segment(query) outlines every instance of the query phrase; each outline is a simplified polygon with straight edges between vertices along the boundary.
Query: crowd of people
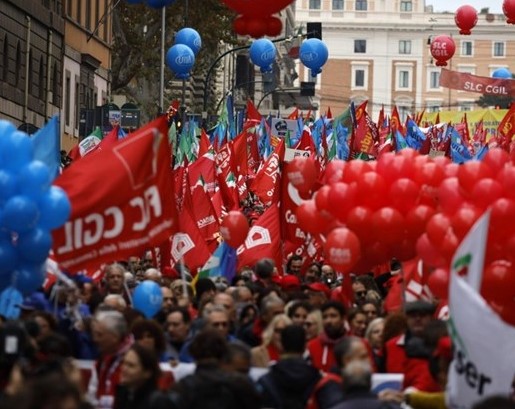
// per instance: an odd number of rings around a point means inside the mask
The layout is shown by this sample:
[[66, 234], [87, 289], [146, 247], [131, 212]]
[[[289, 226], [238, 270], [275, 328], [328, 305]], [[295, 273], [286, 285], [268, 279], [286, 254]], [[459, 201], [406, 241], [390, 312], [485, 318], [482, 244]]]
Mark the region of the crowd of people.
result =
[[[452, 347], [444, 322], [435, 318], [436, 303], [420, 300], [405, 303], [399, 311], [385, 311], [384, 300], [393, 281], [402, 279], [398, 262], [392, 261], [390, 271], [378, 276], [372, 274], [352, 277], [352, 291], [342, 291], [342, 277], [329, 265], [312, 264], [304, 267], [302, 258], [293, 255], [288, 261], [285, 276], [279, 276], [273, 262], [268, 259], [259, 260], [253, 268], [243, 269], [230, 283], [222, 277], [193, 279], [183, 267], [177, 275], [161, 273], [147, 256], [107, 265], [100, 283], [80, 274], [29, 296], [18, 306], [19, 316], [0, 319], [0, 409], [74, 409], [85, 408], [146, 409], [245, 408], [307, 409], [393, 408], [408, 405], [414, 408], [445, 408], [445, 390], [449, 365], [452, 359]], [[151, 320], [132, 308], [131, 295], [138, 282], [151, 279], [162, 287], [162, 307]], [[402, 385], [375, 393], [371, 387], [374, 373], [402, 374]], [[515, 402], [503, 397], [491, 397], [476, 405], [475, 409], [514, 408]], [[195, 368], [191, 374], [181, 377], [175, 369], [194, 362]], [[89, 370], [84, 370], [80, 362], [95, 362]]]

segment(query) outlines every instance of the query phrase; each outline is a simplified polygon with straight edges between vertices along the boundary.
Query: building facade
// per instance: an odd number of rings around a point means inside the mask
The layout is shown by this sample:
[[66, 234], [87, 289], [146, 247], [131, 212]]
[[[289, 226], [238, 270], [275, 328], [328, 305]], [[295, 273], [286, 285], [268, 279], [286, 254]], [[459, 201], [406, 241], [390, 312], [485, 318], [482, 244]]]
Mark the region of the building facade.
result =
[[112, 29], [111, 12], [112, 2], [108, 0], [65, 0], [63, 6], [63, 12], [65, 32], [65, 43], [63, 59], [62, 81], [63, 85], [63, 103], [61, 112], [62, 148], [68, 150], [78, 142], [79, 138], [81, 126], [87, 119], [83, 114], [87, 111], [106, 104], [109, 99], [109, 90], [111, 62]]
[[0, 59], [0, 118], [9, 120], [21, 129], [32, 133], [44, 125], [49, 118], [60, 111], [62, 104], [62, 67], [64, 48], [64, 22], [61, 1], [57, 0], [0, 0], [0, 45], [2, 52]]
[[[482, 76], [490, 76], [493, 71], [501, 67], [508, 68], [515, 55], [515, 32], [506, 24], [504, 15], [494, 15], [483, 9], [479, 15], [478, 22], [470, 36], [460, 35], [454, 21], [454, 12], [444, 13], [434, 13], [431, 7], [426, 5], [424, 0], [296, 0], [296, 16], [297, 24], [305, 25], [309, 22], [321, 22], [323, 26], [323, 40], [329, 48], [329, 59], [316, 81], [316, 99], [324, 113], [330, 107], [333, 113], [342, 112], [352, 100], [356, 103], [369, 100], [368, 111], [375, 117], [383, 105], [388, 113], [396, 104], [402, 116], [418, 111], [453, 110], [471, 110], [476, 108], [480, 94], [446, 89], [439, 86], [440, 67], [436, 67], [430, 53], [431, 38], [443, 34], [451, 35], [456, 45], [456, 51], [447, 68]], [[309, 74], [303, 67], [299, 66], [300, 77], [306, 80]]]

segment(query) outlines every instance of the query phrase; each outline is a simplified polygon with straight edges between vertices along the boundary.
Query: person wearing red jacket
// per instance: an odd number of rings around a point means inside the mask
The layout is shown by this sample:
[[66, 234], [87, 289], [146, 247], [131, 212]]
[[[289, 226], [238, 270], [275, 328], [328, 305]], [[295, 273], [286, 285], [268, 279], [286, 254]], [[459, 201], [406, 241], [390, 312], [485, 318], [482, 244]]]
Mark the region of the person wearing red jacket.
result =
[[404, 388], [414, 388], [421, 391], [432, 392], [437, 392], [441, 389], [431, 375], [429, 368], [429, 353], [422, 337], [426, 328], [432, 320], [433, 315], [435, 311], [435, 306], [431, 303], [421, 300], [407, 303], [405, 307], [408, 328], [405, 333], [391, 339], [385, 344], [386, 366], [386, 372], [391, 373], [404, 373]]
[[311, 359], [312, 365], [321, 371], [329, 372], [336, 363], [333, 351], [336, 344], [345, 337], [346, 333], [345, 322], [345, 309], [342, 304], [336, 301], [329, 301], [321, 306], [323, 325], [324, 329], [320, 335], [310, 341], [307, 346]]

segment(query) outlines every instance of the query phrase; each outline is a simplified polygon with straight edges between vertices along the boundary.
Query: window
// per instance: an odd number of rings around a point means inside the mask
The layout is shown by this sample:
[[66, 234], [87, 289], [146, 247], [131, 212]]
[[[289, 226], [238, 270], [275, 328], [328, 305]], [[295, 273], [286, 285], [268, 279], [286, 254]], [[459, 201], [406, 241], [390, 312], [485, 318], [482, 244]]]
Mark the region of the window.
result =
[[70, 73], [67, 69], [66, 73], [65, 86], [65, 95], [64, 108], [65, 124], [66, 126], [70, 126], [70, 119], [71, 91], [71, 80]]
[[335, 10], [343, 10], [344, 7], [343, 0], [332, 0], [332, 9]]
[[320, 10], [321, 6], [321, 0], [309, 0], [309, 9], [316, 10]]
[[366, 62], [351, 62], [351, 90], [366, 90], [368, 87], [368, 68], [369, 64]]
[[367, 0], [356, 0], [355, 3], [355, 10], [358, 11], [366, 11], [367, 9]]
[[409, 88], [409, 71], [405, 70], [401, 70], [399, 71], [398, 82], [398, 88], [401, 89], [405, 89]]
[[496, 57], [504, 57], [505, 55], [505, 46], [504, 42], [494, 42], [493, 45], [493, 56]]
[[91, 30], [91, 4], [87, 3], [85, 9], [86, 7], [85, 20], [85, 26], [87, 30]]
[[58, 106], [59, 102], [59, 88], [58, 69], [57, 64], [55, 61], [53, 65], [52, 80], [52, 103], [54, 106]]
[[400, 5], [400, 11], [403, 12], [411, 12], [412, 10], [412, 1], [410, 0], [401, 0]]
[[357, 53], [366, 53], [366, 40], [354, 40], [354, 52]]
[[430, 71], [429, 74], [429, 84], [428, 88], [431, 90], [439, 90], [440, 88], [439, 82], [440, 80], [440, 71]]
[[80, 78], [77, 76], [75, 76], [75, 85], [74, 106], [74, 112], [75, 116], [74, 121], [75, 126], [73, 127], [77, 130], [79, 129], [80, 115], [80, 88], [79, 84]]
[[365, 85], [365, 71], [362, 69], [357, 69], [356, 71], [355, 69], [354, 87], [364, 87]]
[[[108, 41], [108, 23], [109, 19], [108, 18], [104, 18], [103, 23], [103, 37], [104, 41]], [[108, 14], [108, 1], [106, 0], [103, 1], [104, 7], [104, 14], [102, 15], [107, 16]]]
[[76, 17], [77, 15], [76, 21], [80, 24], [81, 24], [82, 16], [81, 14], [82, 10], [82, 2], [81, 0], [77, 0], [76, 4], [77, 10]]
[[472, 41], [461, 41], [461, 55], [464, 56], [472, 56], [473, 54], [473, 45]]
[[7, 35], [4, 36], [3, 51], [3, 59], [2, 76], [2, 80], [7, 83], [9, 68], [9, 46], [8, 39]]
[[[100, 18], [100, 1], [98, 0], [96, 0], [95, 5], [95, 16], [94, 25], [93, 23], [94, 28], [97, 28], [97, 24], [99, 24]], [[94, 35], [99, 35], [98, 31], [94, 33], [96, 34]]]
[[29, 50], [28, 69], [28, 83], [27, 81], [28, 92], [34, 93], [35, 89], [33, 81], [34, 80], [33, 73], [33, 54], [32, 49]]
[[72, 6], [73, 0], [67, 0], [66, 13], [67, 16], [72, 17]]
[[40, 100], [44, 101], [46, 100], [45, 95], [45, 90], [46, 86], [45, 82], [45, 78], [44, 61], [43, 56], [40, 57], [39, 66], [39, 73], [38, 71], [39, 77], [39, 98]]
[[399, 43], [399, 54], [411, 54], [411, 40], [400, 40]]
[[15, 82], [14, 84], [17, 88], [19, 84], [21, 79], [21, 74], [23, 70], [22, 67], [22, 62], [21, 53], [20, 42], [18, 41], [16, 49], [16, 54], [15, 75]]

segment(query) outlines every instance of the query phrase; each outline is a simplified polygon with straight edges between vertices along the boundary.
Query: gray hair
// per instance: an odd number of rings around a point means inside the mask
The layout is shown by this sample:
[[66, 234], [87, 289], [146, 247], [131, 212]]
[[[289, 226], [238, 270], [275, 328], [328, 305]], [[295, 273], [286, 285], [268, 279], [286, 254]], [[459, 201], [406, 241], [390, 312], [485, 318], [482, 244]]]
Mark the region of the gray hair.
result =
[[360, 360], [356, 360], [348, 363], [342, 371], [342, 380], [344, 391], [345, 392], [352, 390], [370, 391], [371, 387], [372, 369], [370, 363], [367, 361]]
[[365, 332], [365, 338], [370, 341], [370, 337], [373, 330], [378, 324], [384, 324], [385, 320], [385, 319], [381, 317], [377, 317], [379, 318], [376, 318], [369, 323]]
[[[105, 270], [105, 274], [106, 276], [110, 274], [112, 270], [118, 269], [124, 276], [125, 272], [126, 271], [124, 266], [118, 263], [114, 263], [109, 265], [108, 265]], [[125, 280], [125, 277], [124, 278]]]
[[116, 334], [122, 339], [127, 336], [129, 331], [127, 322], [123, 314], [117, 311], [110, 311], [106, 310], [97, 312], [94, 317], [94, 321], [98, 322], [104, 325], [108, 331]]
[[228, 312], [226, 308], [223, 305], [217, 304], [214, 305], [205, 309], [203, 313], [203, 318], [208, 319], [209, 316], [214, 312], [218, 312], [223, 313], [228, 316]]
[[149, 268], [144, 272], [144, 276], [146, 279], [151, 277], [160, 278], [162, 277], [162, 275], [160, 271], [158, 269], [154, 268]]
[[261, 302], [261, 312], [262, 314], [266, 312], [271, 308], [274, 306], [279, 305], [284, 305], [284, 301], [282, 299], [275, 295], [271, 294], [263, 298]]
[[104, 299], [103, 303], [109, 305], [109, 301], [112, 301], [116, 303], [118, 307], [125, 308], [127, 307], [127, 304], [125, 300], [122, 295], [118, 294], [108, 294]]

